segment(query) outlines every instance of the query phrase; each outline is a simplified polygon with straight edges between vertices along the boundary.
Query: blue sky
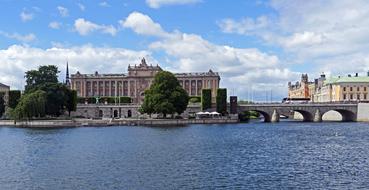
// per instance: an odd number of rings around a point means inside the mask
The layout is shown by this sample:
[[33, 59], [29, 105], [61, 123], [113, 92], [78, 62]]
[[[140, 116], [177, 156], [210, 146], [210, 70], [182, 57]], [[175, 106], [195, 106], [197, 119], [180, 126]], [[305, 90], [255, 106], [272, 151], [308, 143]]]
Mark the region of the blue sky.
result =
[[256, 100], [263, 101], [272, 89], [274, 95], [273, 99], [278, 100], [287, 95], [287, 81], [297, 81], [302, 73], [308, 73], [311, 78], [317, 77], [322, 72], [332, 75], [344, 75], [354, 72], [365, 73], [369, 68], [368, 48], [369, 42], [369, 2], [362, 0], [353, 1], [343, 0], [312, 1], [294, 0], [258, 0], [254, 1], [234, 0], [159, 0], [57, 1], [36, 1], [26, 0], [22, 1], [2, 0], [1, 4], [2, 10], [0, 20], [0, 63], [3, 68], [0, 72], [0, 81], [17, 89], [22, 89], [24, 84], [23, 76], [25, 71], [36, 68], [40, 65], [53, 64], [60, 66], [62, 80], [65, 62], [69, 61], [72, 72], [92, 73], [97, 70], [101, 72], [126, 72], [127, 64], [138, 64], [140, 57], [146, 56], [150, 64], [160, 64], [164, 68], [174, 72], [204, 72], [211, 69], [220, 73], [222, 77], [222, 87], [226, 87], [243, 100], [252, 97]]

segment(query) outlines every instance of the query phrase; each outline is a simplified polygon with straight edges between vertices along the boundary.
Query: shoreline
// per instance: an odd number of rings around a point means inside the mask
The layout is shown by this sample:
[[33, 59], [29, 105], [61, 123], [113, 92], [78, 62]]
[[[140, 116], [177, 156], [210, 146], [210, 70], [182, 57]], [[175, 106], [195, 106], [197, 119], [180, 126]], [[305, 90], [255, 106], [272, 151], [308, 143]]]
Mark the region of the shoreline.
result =
[[211, 118], [213, 119], [115, 119], [105, 120], [83, 119], [61, 120], [43, 120], [21, 121], [17, 121], [15, 124], [14, 120], [0, 120], [0, 127], [6, 127], [29, 128], [57, 128], [80, 127], [98, 127], [121, 126], [178, 126], [192, 124], [220, 124], [239, 123], [239, 119], [221, 118], [217, 119]]

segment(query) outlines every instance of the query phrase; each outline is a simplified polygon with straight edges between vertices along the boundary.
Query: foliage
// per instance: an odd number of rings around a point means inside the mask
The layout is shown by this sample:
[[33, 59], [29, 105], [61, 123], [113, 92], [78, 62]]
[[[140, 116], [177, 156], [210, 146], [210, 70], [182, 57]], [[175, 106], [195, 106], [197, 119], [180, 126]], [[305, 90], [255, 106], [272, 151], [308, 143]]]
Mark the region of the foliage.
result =
[[4, 98], [5, 94], [4, 93], [0, 93], [0, 119], [2, 117], [5, 112], [5, 102]]
[[12, 115], [14, 119], [19, 120], [26, 119], [30, 119], [44, 117], [46, 114], [47, 94], [47, 93], [41, 90], [38, 90], [33, 92], [23, 95], [25, 96], [22, 96], [18, 104], [14, 110], [13, 111]]
[[26, 80], [25, 93], [26, 93], [31, 90], [36, 88], [41, 85], [48, 84], [46, 83], [51, 83], [53, 84], [58, 83], [58, 78], [57, 76], [59, 72], [57, 66], [53, 65], [49, 65], [47, 66], [41, 66], [37, 69], [39, 70], [31, 70], [26, 72], [25, 75]]
[[8, 103], [9, 105], [8, 106], [13, 109], [16, 107], [21, 97], [21, 91], [17, 90], [12, 90], [10, 91], [9, 92], [9, 103]]
[[67, 95], [66, 108], [68, 112], [69, 115], [69, 117], [72, 111], [76, 111], [77, 107], [77, 91], [73, 90], [67, 90]]
[[190, 96], [189, 101], [189, 103], [200, 103], [201, 101], [201, 97], [199, 96]]
[[211, 89], [202, 89], [202, 93], [201, 100], [202, 110], [206, 110], [212, 107], [212, 100]]
[[140, 112], [150, 114], [150, 115], [154, 113], [159, 114], [163, 114], [164, 118], [168, 114], [172, 114], [176, 113], [179, 114], [183, 113], [186, 109], [188, 104], [189, 98], [187, 93], [181, 86], [179, 82], [175, 76], [171, 73], [167, 71], [162, 71], [157, 73], [152, 84], [149, 89], [145, 91], [145, 98], [143, 104], [141, 105]]
[[227, 113], [227, 89], [222, 88], [217, 90], [216, 103], [216, 108], [217, 112], [223, 114], [221, 115], [226, 115]]
[[239, 116], [240, 121], [248, 121], [250, 119], [255, 119], [260, 117], [260, 114], [258, 112], [254, 111], [244, 111], [246, 112], [242, 112]]

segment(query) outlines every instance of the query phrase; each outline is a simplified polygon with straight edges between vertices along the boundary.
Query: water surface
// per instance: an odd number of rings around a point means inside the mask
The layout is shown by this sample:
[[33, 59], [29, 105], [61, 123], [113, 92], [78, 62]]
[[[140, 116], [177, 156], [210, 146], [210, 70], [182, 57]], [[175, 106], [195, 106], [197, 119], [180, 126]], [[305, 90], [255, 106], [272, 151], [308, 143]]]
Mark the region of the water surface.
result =
[[356, 189], [369, 187], [369, 123], [317, 123], [281, 122], [276, 124], [255, 123], [231, 125], [193, 125], [185, 127], [124, 127], [88, 128], [39, 129], [6, 128], [0, 126], [0, 189], [140, 189], [286, 189], [290, 188], [307, 189]]

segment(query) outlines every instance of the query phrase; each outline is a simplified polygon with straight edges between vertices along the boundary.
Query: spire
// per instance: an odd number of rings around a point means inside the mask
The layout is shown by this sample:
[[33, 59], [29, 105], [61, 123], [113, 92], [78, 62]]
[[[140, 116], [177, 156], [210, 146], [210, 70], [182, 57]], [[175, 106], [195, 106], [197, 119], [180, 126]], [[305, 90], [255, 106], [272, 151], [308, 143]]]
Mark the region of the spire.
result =
[[146, 66], [147, 66], [145, 58], [143, 57], [141, 61], [141, 65]]
[[70, 84], [69, 69], [69, 65], [67, 60], [66, 73], [66, 79], [65, 83], [69, 88]]

